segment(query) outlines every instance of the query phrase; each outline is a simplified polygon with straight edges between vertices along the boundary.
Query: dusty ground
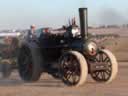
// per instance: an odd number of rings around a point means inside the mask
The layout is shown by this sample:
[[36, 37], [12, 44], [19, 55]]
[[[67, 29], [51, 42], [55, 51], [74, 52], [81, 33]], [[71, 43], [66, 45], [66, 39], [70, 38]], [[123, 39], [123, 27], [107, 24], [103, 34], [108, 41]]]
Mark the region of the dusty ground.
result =
[[119, 62], [119, 70], [117, 78], [110, 84], [103, 84], [94, 82], [88, 75], [88, 79], [85, 85], [77, 88], [72, 87], [68, 87], [65, 85], [59, 80], [52, 78], [50, 75], [46, 74], [42, 75], [41, 79], [38, 82], [34, 83], [25, 83], [21, 80], [20, 79], [17, 73], [18, 72], [14, 72], [10, 78], [5, 80], [4, 79], [0, 79], [0, 96], [128, 96], [128, 62]]

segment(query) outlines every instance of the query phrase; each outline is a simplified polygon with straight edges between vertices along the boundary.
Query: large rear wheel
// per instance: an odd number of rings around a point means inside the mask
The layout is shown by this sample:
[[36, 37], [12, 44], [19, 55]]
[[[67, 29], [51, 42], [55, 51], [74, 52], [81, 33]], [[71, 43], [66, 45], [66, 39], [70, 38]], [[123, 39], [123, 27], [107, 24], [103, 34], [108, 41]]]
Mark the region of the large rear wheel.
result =
[[40, 77], [42, 70], [41, 63], [42, 65], [42, 60], [41, 56], [42, 57], [40, 53], [38, 47], [37, 49], [35, 48], [29, 48], [25, 46], [22, 46], [19, 51], [18, 62], [18, 66], [20, 77], [25, 81], [30, 82], [37, 81]]
[[66, 53], [61, 57], [60, 62], [61, 67], [60, 70], [62, 74], [62, 79], [64, 82], [66, 84], [70, 86], [79, 86], [84, 84], [86, 80], [88, 72], [88, 67], [85, 59], [83, 55], [78, 52], [74, 51], [70, 51]]

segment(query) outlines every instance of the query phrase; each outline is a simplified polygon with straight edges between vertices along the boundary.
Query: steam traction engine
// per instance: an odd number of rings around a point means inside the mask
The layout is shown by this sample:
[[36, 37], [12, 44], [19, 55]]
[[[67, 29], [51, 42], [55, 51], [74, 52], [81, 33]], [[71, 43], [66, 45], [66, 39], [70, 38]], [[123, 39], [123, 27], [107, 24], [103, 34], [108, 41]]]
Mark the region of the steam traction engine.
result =
[[[47, 33], [42, 32], [38, 37], [29, 39], [30, 40], [26, 39], [21, 43], [18, 59], [18, 65], [19, 73], [22, 79], [29, 82], [37, 81], [40, 77], [43, 72], [46, 72], [60, 79], [62, 79], [65, 84], [72, 86], [76, 86], [83, 85], [85, 82], [88, 74], [90, 74], [93, 79], [98, 82], [102, 82], [107, 83], [111, 82], [116, 76], [118, 70], [118, 66], [117, 61], [115, 57], [109, 50], [100, 48], [95, 42], [88, 39], [88, 30], [87, 19], [88, 21], [87, 14], [87, 8], [79, 8], [80, 22], [80, 29], [77, 25], [72, 25], [65, 27], [60, 30], [61, 29], [53, 30], [47, 29]], [[54, 34], [54, 32], [51, 34], [50, 32], [52, 31], [57, 31], [60, 33]], [[62, 34], [61, 30], [65, 32]]]

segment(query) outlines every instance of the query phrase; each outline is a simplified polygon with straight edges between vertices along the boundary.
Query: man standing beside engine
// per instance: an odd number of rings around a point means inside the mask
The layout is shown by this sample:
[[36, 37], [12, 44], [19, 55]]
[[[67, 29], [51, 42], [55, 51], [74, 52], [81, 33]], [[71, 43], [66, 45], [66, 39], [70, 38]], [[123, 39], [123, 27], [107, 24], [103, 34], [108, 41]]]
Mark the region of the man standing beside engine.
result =
[[32, 39], [35, 35], [35, 31], [36, 27], [34, 24], [30, 26], [30, 31], [29, 29], [28, 35], [32, 37]]
[[32, 25], [31, 25], [29, 30], [28, 31], [27, 35], [27, 39], [32, 40], [30, 39], [35, 39], [36, 35], [35, 33], [36, 27], [34, 24]]

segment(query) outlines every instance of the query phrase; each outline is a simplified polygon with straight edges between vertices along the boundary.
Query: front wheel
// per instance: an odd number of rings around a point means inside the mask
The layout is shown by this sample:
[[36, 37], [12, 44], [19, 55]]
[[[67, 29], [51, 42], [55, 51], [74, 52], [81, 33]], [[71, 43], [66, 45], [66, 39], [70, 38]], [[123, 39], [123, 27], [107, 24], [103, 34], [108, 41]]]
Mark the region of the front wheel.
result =
[[87, 63], [83, 55], [76, 51], [70, 51], [66, 53], [61, 57], [60, 62], [61, 67], [60, 70], [62, 75], [62, 79], [64, 83], [70, 86], [79, 86], [84, 84], [86, 80], [88, 73], [88, 68]]
[[[95, 81], [100, 82], [104, 82], [109, 83], [116, 77], [118, 70], [118, 65], [117, 61], [115, 57], [109, 50], [104, 49], [102, 50], [98, 53], [94, 59], [94, 62], [91, 64], [95, 63], [96, 67], [95, 65], [95, 70], [91, 70], [90, 72], [91, 76]], [[97, 70], [96, 68], [97, 66]], [[101, 71], [100, 69], [101, 67]]]

